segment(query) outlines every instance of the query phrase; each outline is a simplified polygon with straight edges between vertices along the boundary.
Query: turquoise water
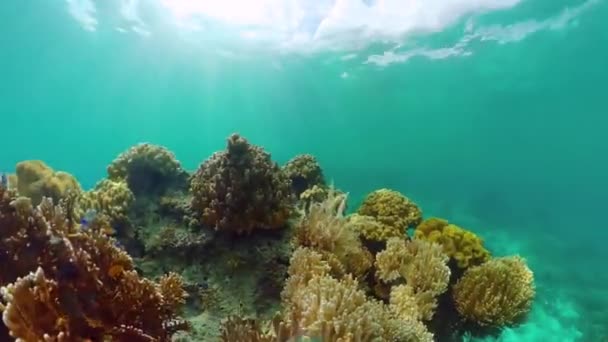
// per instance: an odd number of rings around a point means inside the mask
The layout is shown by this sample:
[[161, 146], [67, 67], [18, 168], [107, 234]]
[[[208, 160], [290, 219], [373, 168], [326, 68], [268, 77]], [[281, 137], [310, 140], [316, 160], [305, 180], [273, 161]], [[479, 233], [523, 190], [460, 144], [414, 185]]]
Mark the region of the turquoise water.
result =
[[[538, 298], [528, 323], [503, 333], [501, 340], [601, 341], [608, 337], [608, 282], [605, 219], [608, 165], [606, 81], [608, 77], [608, 7], [604, 1], [576, 0], [471, 1], [471, 10], [429, 30], [402, 30], [399, 37], [337, 31], [321, 44], [303, 42], [286, 49], [281, 42], [239, 38], [234, 25], [212, 22], [204, 33], [177, 25], [161, 1], [94, 1], [95, 12], [75, 11], [88, 1], [31, 1], [4, 1], [0, 6], [0, 110], [4, 143], [0, 150], [0, 170], [11, 171], [19, 160], [40, 158], [56, 169], [73, 173], [87, 189], [106, 174], [105, 168], [121, 151], [144, 140], [169, 147], [188, 169], [193, 169], [213, 152], [223, 148], [228, 134], [238, 132], [267, 149], [280, 164], [303, 151], [316, 155], [330, 180], [351, 194], [352, 208], [369, 191], [386, 186], [403, 192], [420, 204], [427, 215], [441, 215], [482, 235], [495, 255], [519, 253], [527, 257], [537, 277]], [[298, 28], [310, 33], [321, 25], [317, 15], [301, 21]], [[483, 4], [502, 4], [498, 9], [478, 12]], [[430, 12], [442, 2], [421, 2]], [[368, 8], [383, 2], [366, 1]]]

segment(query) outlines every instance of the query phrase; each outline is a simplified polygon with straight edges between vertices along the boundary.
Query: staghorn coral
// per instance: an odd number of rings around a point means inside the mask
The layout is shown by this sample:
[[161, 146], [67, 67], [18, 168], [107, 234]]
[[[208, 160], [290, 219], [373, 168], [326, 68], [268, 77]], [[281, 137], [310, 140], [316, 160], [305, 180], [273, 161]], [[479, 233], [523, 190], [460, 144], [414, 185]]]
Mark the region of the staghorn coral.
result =
[[63, 338], [71, 341], [84, 339], [101, 340], [108, 338], [117, 341], [168, 341], [175, 330], [185, 327], [175, 320], [181, 293], [176, 287], [179, 282], [176, 275], [170, 275], [158, 284], [139, 277], [129, 256], [115, 245], [116, 240], [105, 235], [105, 222], [97, 220], [91, 223], [89, 229], [83, 231], [74, 221], [75, 215], [67, 209], [75, 207], [65, 201], [54, 207], [52, 200], [45, 198], [35, 209], [28, 198], [17, 198], [11, 193], [0, 188], [0, 250], [4, 253], [0, 278], [3, 297], [2, 307], [6, 325], [13, 337], [27, 341], [43, 340], [45, 336]]
[[130, 148], [126, 151], [122, 153], [109, 165], [107, 169], [109, 179], [115, 181], [126, 181], [130, 190], [137, 196], [161, 195], [173, 188], [181, 189], [186, 187], [188, 175], [182, 168], [180, 162], [175, 158], [174, 154], [164, 147], [147, 143], [140, 143]]
[[288, 179], [271, 159], [270, 155], [261, 148], [250, 144], [243, 138], [237, 134], [233, 134], [228, 138], [226, 151], [216, 153], [202, 164], [192, 179], [190, 189], [193, 197], [191, 203], [192, 209], [202, 224], [225, 232], [248, 233], [256, 229], [275, 229], [284, 227], [291, 214], [293, 202]]
[[[39, 204], [43, 197], [49, 197], [56, 201], [66, 196], [69, 190], [79, 194], [82, 190], [80, 185], [76, 179], [70, 174], [61, 171], [56, 172], [42, 161], [38, 160], [29, 160], [20, 162], [16, 165], [16, 188], [21, 196], [29, 197], [34, 204]], [[11, 183], [15, 182], [15, 177], [13, 177]], [[13, 184], [11, 187], [15, 187]]]
[[379, 189], [367, 195], [357, 212], [359, 215], [370, 216], [374, 218], [381, 226], [366, 225], [361, 227], [366, 229], [362, 229], [361, 233], [364, 238], [375, 241], [384, 241], [391, 237], [399, 237], [406, 236], [406, 229], [420, 223], [422, 219], [422, 213], [420, 209], [416, 204], [400, 193], [396, 191], [387, 189]]
[[415, 238], [437, 243], [441, 245], [445, 253], [456, 261], [456, 265], [461, 269], [465, 269], [471, 266], [478, 265], [490, 259], [490, 253], [483, 245], [483, 240], [473, 233], [450, 223], [446, 220], [435, 218], [429, 218], [416, 227], [415, 234]]
[[[392, 238], [387, 241], [387, 248], [376, 255], [376, 267], [377, 277], [386, 283], [390, 283], [400, 279], [404, 279], [408, 289], [417, 304], [418, 319], [431, 320], [437, 306], [436, 298], [446, 291], [450, 277], [450, 270], [447, 265], [448, 259], [439, 245], [416, 239], [408, 241], [398, 238]], [[391, 302], [398, 300], [405, 300], [401, 305], [407, 305], [411, 300], [407, 298], [405, 290], [400, 288], [397, 298], [391, 292]]]
[[309, 154], [302, 154], [296, 156], [287, 162], [282, 168], [283, 171], [291, 181], [291, 186], [297, 198], [306, 190], [311, 189], [315, 186], [322, 188], [326, 185], [321, 167], [320, 166], [315, 157]]
[[372, 254], [362, 246], [357, 233], [344, 214], [346, 203], [346, 194], [339, 194], [331, 188], [325, 201], [311, 204], [307, 213], [301, 212], [300, 218], [295, 225], [294, 240], [294, 245], [309, 247], [332, 255], [343, 264], [347, 272], [351, 273], [357, 277], [363, 276], [372, 265]]
[[533, 272], [527, 266], [525, 260], [518, 256], [511, 256], [492, 259], [481, 265], [469, 268], [454, 287], [453, 296], [458, 312], [467, 319], [481, 325], [500, 326], [511, 324], [530, 310], [535, 293]]

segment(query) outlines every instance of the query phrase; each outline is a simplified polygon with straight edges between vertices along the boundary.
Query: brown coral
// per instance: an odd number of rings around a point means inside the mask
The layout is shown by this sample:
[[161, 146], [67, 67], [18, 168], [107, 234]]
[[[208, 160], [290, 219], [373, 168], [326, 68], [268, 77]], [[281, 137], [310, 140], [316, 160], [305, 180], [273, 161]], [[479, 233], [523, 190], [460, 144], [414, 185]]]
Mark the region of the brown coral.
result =
[[358, 214], [372, 217], [380, 223], [380, 226], [363, 226], [361, 232], [362, 236], [369, 240], [380, 241], [384, 241], [391, 237], [401, 237], [406, 236], [406, 228], [415, 226], [421, 222], [422, 218], [422, 211], [416, 204], [402, 194], [396, 191], [387, 189], [379, 189], [367, 195], [357, 212]]
[[243, 138], [237, 134], [232, 134], [227, 141], [227, 150], [216, 153], [202, 164], [192, 179], [190, 189], [193, 196], [191, 206], [201, 223], [222, 231], [241, 233], [250, 232], [255, 229], [275, 229], [284, 227], [291, 214], [293, 200], [288, 179], [271, 159], [270, 155], [261, 148], [250, 144]]
[[466, 318], [481, 325], [501, 326], [511, 324], [530, 310], [535, 294], [533, 273], [526, 264], [525, 260], [518, 256], [513, 256], [493, 259], [481, 265], [469, 268], [454, 287], [453, 295], [458, 312]]
[[447, 255], [455, 260], [458, 267], [464, 269], [471, 266], [478, 265], [490, 259], [490, 253], [483, 245], [483, 240], [475, 234], [469, 231], [452, 224], [445, 220], [437, 218], [429, 218], [416, 227], [415, 236], [416, 238], [434, 242], [440, 244]]
[[132, 147], [118, 156], [107, 168], [108, 178], [114, 181], [126, 181], [129, 187], [135, 196], [146, 195], [161, 195], [174, 188], [180, 189], [186, 187], [188, 175], [186, 171], [182, 168], [180, 162], [175, 158], [174, 154], [164, 147], [147, 143], [142, 143]]
[[321, 187], [325, 187], [325, 182], [322, 169], [314, 156], [309, 154], [302, 154], [294, 157], [285, 164], [282, 169], [283, 171], [291, 181], [291, 185], [296, 197], [300, 197], [303, 192], [316, 186]]
[[330, 189], [327, 197], [324, 201], [312, 204], [306, 213], [302, 212], [300, 218], [295, 226], [294, 239], [295, 245], [308, 247], [334, 255], [344, 266], [348, 272], [358, 277], [365, 274], [372, 264], [372, 257], [370, 252], [363, 247], [356, 231], [350, 224], [349, 220], [344, 216], [347, 196]]
[[73, 340], [110, 338], [117, 341], [167, 341], [175, 329], [182, 328], [180, 324], [174, 325], [175, 311], [180, 302], [176, 276], [171, 275], [159, 285], [139, 277], [129, 256], [115, 245], [116, 241], [105, 234], [102, 221], [92, 222], [89, 230], [83, 231], [73, 222], [74, 214], [65, 209], [74, 207], [67, 204], [54, 206], [51, 200], [44, 198], [38, 207], [33, 208], [29, 199], [16, 197], [0, 188], [0, 244], [3, 255], [0, 284], [5, 286], [2, 291], [5, 322], [12, 336], [28, 341], [44, 340], [45, 336], [63, 338]]
[[[38, 160], [31, 160], [27, 161], [23, 161], [17, 164], [16, 169], [16, 186], [20, 195], [30, 198], [34, 204], [39, 204], [43, 197], [49, 197], [56, 201], [66, 196], [69, 191], [79, 193], [82, 191], [79, 182], [71, 175], [62, 171], [56, 172], [42, 161]], [[13, 177], [13, 183], [15, 180]]]

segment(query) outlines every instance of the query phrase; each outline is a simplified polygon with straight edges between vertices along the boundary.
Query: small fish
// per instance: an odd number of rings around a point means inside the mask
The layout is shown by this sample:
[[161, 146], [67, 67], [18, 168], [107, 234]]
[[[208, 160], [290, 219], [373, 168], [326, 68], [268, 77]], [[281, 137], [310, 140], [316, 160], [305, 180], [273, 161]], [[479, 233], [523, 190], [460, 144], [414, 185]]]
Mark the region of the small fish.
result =
[[8, 174], [4, 173], [5, 172], [0, 172], [0, 186], [6, 189], [10, 188], [9, 187], [9, 181]]
[[84, 230], [88, 229], [90, 224], [95, 218], [97, 214], [95, 210], [94, 209], [91, 209], [87, 210], [81, 219], [80, 223], [81, 225], [81, 229], [85, 229]]

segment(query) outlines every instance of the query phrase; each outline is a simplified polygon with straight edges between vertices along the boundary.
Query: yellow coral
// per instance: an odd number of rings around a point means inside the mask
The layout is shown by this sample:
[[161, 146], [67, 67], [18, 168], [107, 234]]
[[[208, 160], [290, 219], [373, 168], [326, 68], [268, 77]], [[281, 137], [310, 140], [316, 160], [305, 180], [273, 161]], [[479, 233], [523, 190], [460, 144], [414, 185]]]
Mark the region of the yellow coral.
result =
[[181, 307], [185, 304], [188, 295], [184, 288], [184, 283], [182, 278], [176, 273], [172, 272], [161, 277], [159, 281], [158, 286], [159, 291], [162, 296], [163, 300], [163, 305], [167, 311], [172, 312], [178, 312]]
[[358, 235], [348, 219], [344, 215], [346, 204], [346, 195], [338, 193], [331, 188], [325, 201], [311, 204], [307, 212], [302, 212], [299, 220], [296, 224], [294, 238], [294, 245], [308, 247], [331, 254], [344, 265], [347, 271], [358, 277], [365, 274], [372, 264], [372, 255], [362, 245]]
[[[393, 288], [391, 295], [391, 302], [395, 305], [402, 307], [397, 311], [403, 311], [403, 306], [410, 307], [412, 302], [416, 304], [414, 317], [418, 319], [431, 320], [437, 306], [436, 298], [446, 291], [450, 276], [450, 270], [447, 264], [448, 258], [442, 251], [439, 245], [421, 240], [406, 241], [399, 238], [392, 238], [387, 241], [387, 248], [376, 255], [376, 261], [377, 277], [384, 282], [393, 282], [400, 279], [405, 279], [407, 288]], [[404, 295], [410, 292], [410, 298]], [[394, 290], [398, 294], [395, 298]]]
[[362, 230], [363, 236], [367, 239], [372, 240], [383, 241], [391, 237], [400, 236], [405, 236], [407, 228], [419, 224], [422, 218], [422, 213], [419, 207], [413, 202], [402, 194], [396, 191], [387, 189], [379, 189], [367, 195], [357, 212], [358, 214], [374, 217], [382, 226], [382, 231]]
[[293, 253], [290, 261], [290, 265], [288, 269], [288, 273], [289, 277], [286, 281], [281, 297], [288, 302], [298, 288], [305, 285], [313, 276], [322, 276], [330, 273], [331, 267], [327, 261], [323, 260], [323, 255], [309, 248], [299, 247]]
[[[82, 191], [79, 182], [71, 175], [62, 171], [56, 172], [42, 161], [38, 160], [31, 160], [18, 163], [16, 167], [16, 186], [18, 191], [21, 196], [29, 197], [34, 205], [41, 202], [42, 197], [50, 197], [56, 202], [60, 199], [65, 197], [69, 191], [79, 193]], [[13, 177], [11, 182], [15, 182], [15, 177]]]
[[463, 269], [471, 266], [478, 265], [490, 259], [490, 253], [483, 245], [483, 240], [473, 233], [450, 223], [446, 220], [435, 218], [429, 218], [416, 227], [415, 238], [434, 242], [440, 244], [447, 255], [455, 260], [458, 267]]
[[501, 326], [513, 323], [522, 315], [529, 311], [535, 294], [533, 273], [526, 264], [525, 260], [518, 256], [512, 256], [493, 259], [479, 266], [469, 268], [455, 286], [453, 294], [458, 312], [466, 318], [482, 325]]
[[349, 276], [339, 280], [325, 276], [314, 276], [303, 286], [294, 292], [287, 308], [285, 323], [293, 331], [304, 332], [305, 336], [321, 339], [328, 342], [369, 341], [432, 341], [432, 336], [423, 324], [414, 318], [403, 319], [394, 317], [386, 306], [378, 301], [368, 299], [355, 280]]
[[80, 202], [80, 206], [83, 211], [90, 209], [94, 209], [98, 213], [106, 215], [110, 220], [113, 226], [120, 224], [125, 224], [128, 220], [128, 210], [135, 200], [134, 196], [125, 181], [114, 181], [105, 179], [98, 183], [94, 189], [83, 194]]

